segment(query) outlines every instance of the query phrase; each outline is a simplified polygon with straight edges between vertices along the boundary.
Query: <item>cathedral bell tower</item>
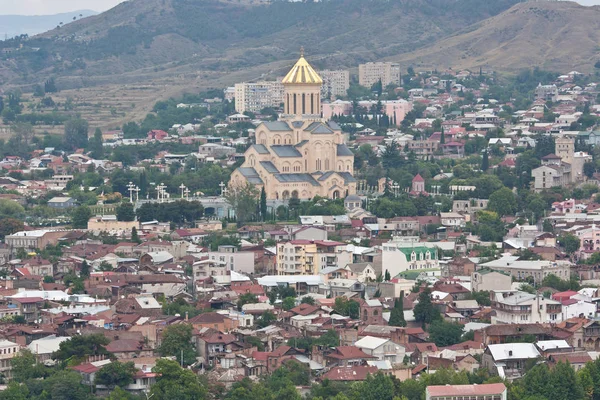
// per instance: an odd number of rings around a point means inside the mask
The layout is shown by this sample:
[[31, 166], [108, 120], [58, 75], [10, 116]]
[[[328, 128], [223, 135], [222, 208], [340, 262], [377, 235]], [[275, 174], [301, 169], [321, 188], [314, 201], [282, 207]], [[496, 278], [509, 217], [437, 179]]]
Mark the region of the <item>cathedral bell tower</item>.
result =
[[313, 118], [321, 115], [321, 88], [323, 83], [322, 79], [307, 61], [304, 57], [304, 51], [301, 47], [300, 57], [294, 66], [282, 80], [284, 87], [284, 114], [291, 116], [295, 119], [303, 119], [303, 116], [309, 116]]

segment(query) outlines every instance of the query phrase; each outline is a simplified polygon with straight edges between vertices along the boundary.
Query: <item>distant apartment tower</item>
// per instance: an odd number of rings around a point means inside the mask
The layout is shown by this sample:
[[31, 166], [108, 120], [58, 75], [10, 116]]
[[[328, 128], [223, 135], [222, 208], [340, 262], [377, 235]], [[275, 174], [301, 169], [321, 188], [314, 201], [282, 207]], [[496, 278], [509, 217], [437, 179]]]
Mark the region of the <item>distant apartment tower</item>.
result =
[[325, 98], [334, 99], [338, 97], [346, 96], [349, 85], [349, 70], [324, 70], [319, 72], [323, 82], [321, 98]]
[[370, 88], [372, 85], [381, 80], [383, 88], [391, 83], [398, 84], [400, 83], [400, 68], [399, 64], [388, 62], [370, 62], [368, 63], [359, 65], [359, 84], [365, 87]]
[[280, 79], [275, 81], [244, 82], [235, 84], [235, 108], [238, 113], [250, 112], [257, 113], [267, 107], [279, 107], [283, 100], [283, 93], [284, 89]]
[[539, 84], [535, 90], [535, 99], [538, 100], [549, 101], [553, 102], [557, 101], [558, 97], [558, 90], [557, 86], [553, 84], [551, 85], [543, 85]]

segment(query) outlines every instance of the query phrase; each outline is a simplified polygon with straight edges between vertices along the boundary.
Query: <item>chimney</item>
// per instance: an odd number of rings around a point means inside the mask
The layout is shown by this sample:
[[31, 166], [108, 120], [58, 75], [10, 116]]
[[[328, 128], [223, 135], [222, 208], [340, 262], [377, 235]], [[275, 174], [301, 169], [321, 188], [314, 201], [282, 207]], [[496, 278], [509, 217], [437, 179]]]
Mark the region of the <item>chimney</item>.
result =
[[509, 356], [511, 356], [512, 358], [513, 352], [512, 350], [511, 350], [509, 350]]

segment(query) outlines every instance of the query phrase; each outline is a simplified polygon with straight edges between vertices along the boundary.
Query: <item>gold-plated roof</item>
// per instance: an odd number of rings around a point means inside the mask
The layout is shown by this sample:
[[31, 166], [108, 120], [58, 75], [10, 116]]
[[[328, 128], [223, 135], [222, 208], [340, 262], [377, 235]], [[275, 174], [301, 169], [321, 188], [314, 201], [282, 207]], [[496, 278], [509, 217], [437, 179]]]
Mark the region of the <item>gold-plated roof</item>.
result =
[[323, 80], [313, 68], [305, 59], [303, 49], [301, 49], [301, 54], [299, 59], [293, 67], [283, 79], [281, 83], [285, 84], [322, 84]]

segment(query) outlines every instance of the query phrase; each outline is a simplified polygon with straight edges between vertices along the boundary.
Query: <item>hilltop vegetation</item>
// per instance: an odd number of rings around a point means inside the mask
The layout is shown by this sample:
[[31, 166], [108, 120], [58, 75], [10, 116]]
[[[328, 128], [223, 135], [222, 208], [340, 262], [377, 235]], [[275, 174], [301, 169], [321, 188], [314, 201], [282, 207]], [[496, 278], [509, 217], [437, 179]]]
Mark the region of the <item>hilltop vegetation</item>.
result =
[[[34, 38], [22, 38], [0, 43], [2, 48], [16, 48], [23, 44], [23, 49], [7, 55], [3, 65], [5, 79], [17, 82], [30, 82], [42, 75], [69, 76], [70, 86], [83, 82], [72, 83], [77, 75], [86, 77], [101, 76], [112, 81], [119, 80], [119, 74], [137, 71], [144, 74], [186, 65], [199, 69], [226, 72], [281, 60], [293, 60], [301, 46], [305, 46], [318, 67], [342, 67], [414, 50], [511, 7], [518, 0], [500, 0], [492, 2], [480, 0], [415, 0], [383, 1], [337, 0], [315, 3], [275, 2], [271, 4], [257, 5], [209, 0], [130, 0], [102, 14], [71, 23]], [[319, 55], [334, 56], [320, 59]]]

